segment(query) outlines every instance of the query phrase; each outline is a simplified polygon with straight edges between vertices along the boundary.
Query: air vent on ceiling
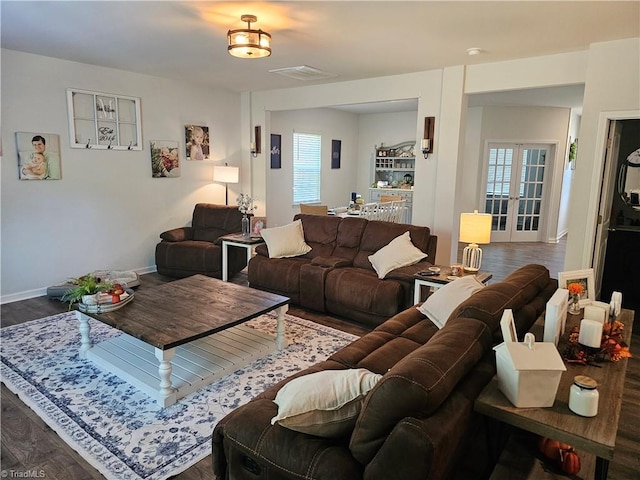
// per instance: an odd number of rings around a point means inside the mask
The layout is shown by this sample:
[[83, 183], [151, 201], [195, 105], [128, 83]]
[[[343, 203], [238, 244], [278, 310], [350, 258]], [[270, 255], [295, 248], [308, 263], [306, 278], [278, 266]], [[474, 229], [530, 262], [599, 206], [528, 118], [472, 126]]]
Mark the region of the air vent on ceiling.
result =
[[323, 71], [306, 65], [291, 67], [269, 70], [270, 73], [274, 73], [302, 81], [317, 80], [336, 77], [339, 75], [337, 74]]

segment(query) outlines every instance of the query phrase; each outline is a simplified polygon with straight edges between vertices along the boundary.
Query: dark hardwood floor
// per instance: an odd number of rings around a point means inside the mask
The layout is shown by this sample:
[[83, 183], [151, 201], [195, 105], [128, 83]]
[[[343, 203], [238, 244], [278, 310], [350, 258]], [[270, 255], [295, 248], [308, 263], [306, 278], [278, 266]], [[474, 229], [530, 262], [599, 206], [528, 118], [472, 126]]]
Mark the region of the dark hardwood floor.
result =
[[[1, 389], [2, 413], [0, 472], [42, 471], [45, 479], [99, 479], [103, 477], [61, 439], [27, 406], [3, 385]], [[640, 326], [635, 333], [631, 348], [634, 357], [629, 360], [615, 458], [610, 464], [609, 480], [624, 480], [639, 479], [640, 465]], [[557, 272], [563, 270], [565, 241], [558, 244], [492, 244], [483, 246], [483, 257], [482, 270], [493, 272], [493, 281], [501, 280], [517, 267], [530, 263], [541, 263], [549, 268], [552, 276], [557, 278]], [[17, 324], [66, 311], [66, 304], [43, 297], [23, 301], [0, 305], [0, 322], [2, 327]], [[288, 313], [357, 335], [362, 335], [369, 330], [353, 322], [335, 317], [315, 313], [291, 306]], [[181, 480], [213, 479], [211, 460], [209, 456], [174, 478]], [[142, 276], [140, 289], [174, 280], [154, 273]], [[233, 278], [233, 282], [246, 285], [246, 274], [240, 273]]]

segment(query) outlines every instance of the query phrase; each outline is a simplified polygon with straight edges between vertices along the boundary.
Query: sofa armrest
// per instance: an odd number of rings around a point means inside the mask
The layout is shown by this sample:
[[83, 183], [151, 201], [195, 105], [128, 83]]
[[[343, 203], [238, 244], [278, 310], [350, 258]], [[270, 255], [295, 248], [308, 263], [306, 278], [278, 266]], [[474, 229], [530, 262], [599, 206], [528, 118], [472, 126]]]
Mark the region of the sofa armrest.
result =
[[426, 270], [434, 264], [425, 259], [415, 264], [395, 269], [388, 273], [385, 277], [385, 279], [391, 279], [404, 281], [413, 283], [416, 274], [421, 271]]
[[351, 261], [347, 259], [339, 257], [315, 257], [311, 263], [315, 265], [334, 268], [347, 267], [352, 265]]
[[189, 240], [193, 239], [193, 227], [182, 227], [169, 230], [161, 233], [160, 238], [165, 241], [172, 242], [177, 242]]
[[406, 417], [427, 418], [436, 412], [461, 380], [482, 358], [492, 345], [491, 333], [486, 324], [475, 319], [459, 318], [454, 322], [449, 322], [440, 330], [431, 337], [429, 341], [406, 356], [388, 371], [367, 396], [350, 440], [350, 449], [354, 457], [363, 464], [368, 464], [376, 455], [390, 433], [399, 421]]

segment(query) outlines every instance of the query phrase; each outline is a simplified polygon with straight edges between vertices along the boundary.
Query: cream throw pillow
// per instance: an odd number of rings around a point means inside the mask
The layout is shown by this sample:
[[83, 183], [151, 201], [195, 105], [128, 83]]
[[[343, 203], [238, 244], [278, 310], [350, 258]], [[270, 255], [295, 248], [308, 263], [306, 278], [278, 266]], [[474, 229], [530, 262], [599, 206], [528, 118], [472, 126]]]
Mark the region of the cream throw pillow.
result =
[[387, 245], [372, 255], [367, 257], [381, 280], [391, 271], [397, 268], [414, 264], [426, 257], [428, 255], [416, 247], [412, 244], [409, 231], [408, 231], [394, 239]]
[[284, 226], [278, 227], [266, 228], [261, 230], [262, 237], [268, 248], [269, 254], [269, 258], [278, 258], [291, 257], [303, 255], [309, 252], [312, 248], [305, 242], [302, 224], [301, 220], [297, 220], [292, 223]]
[[430, 295], [424, 303], [418, 307], [418, 310], [425, 315], [440, 329], [444, 326], [454, 309], [473, 294], [484, 287], [485, 285], [476, 279], [476, 275], [469, 275], [454, 280], [440, 288]]
[[279, 390], [274, 400], [278, 407], [278, 414], [270, 420], [272, 425], [276, 423], [289, 429], [321, 437], [332, 438], [349, 435], [353, 429], [366, 395], [383, 376], [364, 369], [348, 369], [346, 370], [327, 370], [309, 374], [293, 379]]

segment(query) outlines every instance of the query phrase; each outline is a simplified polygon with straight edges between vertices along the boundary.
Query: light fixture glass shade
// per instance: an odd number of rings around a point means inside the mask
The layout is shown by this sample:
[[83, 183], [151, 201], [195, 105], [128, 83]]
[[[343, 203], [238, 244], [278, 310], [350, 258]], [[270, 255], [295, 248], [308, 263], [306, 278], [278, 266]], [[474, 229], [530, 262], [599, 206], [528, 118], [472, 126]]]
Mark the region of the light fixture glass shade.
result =
[[213, 166], [213, 181], [223, 183], [234, 183], [234, 184], [239, 182], [239, 168], [234, 166]]
[[460, 219], [460, 232], [459, 241], [470, 243], [463, 251], [462, 265], [464, 270], [470, 272], [476, 272], [481, 268], [482, 255], [482, 251], [477, 244], [486, 244], [490, 243], [492, 215], [488, 214], [479, 214], [476, 209], [473, 213], [462, 213]]
[[271, 55], [271, 35], [261, 30], [250, 29], [251, 23], [256, 21], [257, 17], [250, 15], [244, 15], [240, 18], [247, 23], [247, 28], [243, 29], [229, 30], [227, 34], [228, 40], [228, 52], [232, 55], [239, 58], [257, 58], [266, 57]]

